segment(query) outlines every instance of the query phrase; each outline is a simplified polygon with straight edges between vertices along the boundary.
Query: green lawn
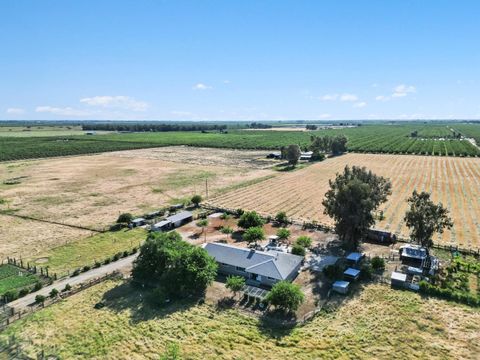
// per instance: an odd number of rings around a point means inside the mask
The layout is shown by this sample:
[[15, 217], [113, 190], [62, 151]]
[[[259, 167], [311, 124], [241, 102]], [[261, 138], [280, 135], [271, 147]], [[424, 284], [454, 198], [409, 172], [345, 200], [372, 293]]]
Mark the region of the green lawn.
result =
[[78, 240], [52, 249], [30, 260], [36, 263], [36, 265], [44, 267], [48, 266], [50, 274], [57, 273], [58, 277], [64, 275], [68, 272], [87, 265], [93, 265], [95, 261], [102, 261], [108, 257], [110, 257], [119, 252], [130, 250], [134, 247], [138, 247], [141, 242], [145, 239], [147, 234], [145, 230], [141, 228], [130, 230], [122, 230], [115, 232], [110, 232], [99, 234]]
[[[34, 357], [42, 348], [47, 354], [53, 354], [65, 359], [102, 359], [106, 358], [157, 359], [171, 343], [177, 343], [184, 359], [372, 359], [475, 359], [480, 352], [480, 343], [476, 340], [480, 331], [480, 310], [433, 299], [424, 299], [415, 293], [393, 290], [383, 285], [369, 285], [338, 307], [318, 315], [312, 322], [291, 330], [282, 330], [263, 324], [257, 319], [243, 315], [234, 310], [218, 310], [212, 304], [192, 305], [185, 303], [175, 303], [162, 310], [152, 308], [142, 300], [137, 291], [119, 281], [112, 280], [91, 288], [57, 304], [42, 310], [14, 324], [0, 335], [2, 341], [14, 335], [27, 354]], [[103, 309], [94, 309], [94, 305], [102, 299], [106, 305]]]
[[39, 280], [38, 277], [13, 265], [5, 264], [0, 266], [0, 296], [11, 290], [18, 290], [27, 286], [31, 285], [35, 283]]

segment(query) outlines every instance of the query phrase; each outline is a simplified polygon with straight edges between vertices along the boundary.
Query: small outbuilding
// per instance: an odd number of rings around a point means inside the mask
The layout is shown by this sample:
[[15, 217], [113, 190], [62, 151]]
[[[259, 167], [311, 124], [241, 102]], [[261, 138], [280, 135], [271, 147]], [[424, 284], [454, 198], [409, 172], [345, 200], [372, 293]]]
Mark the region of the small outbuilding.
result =
[[183, 211], [169, 217], [165, 218], [172, 223], [172, 227], [178, 227], [190, 222], [193, 220], [193, 215], [191, 212], [187, 211]]
[[351, 252], [346, 258], [347, 262], [351, 265], [356, 266], [358, 266], [361, 261], [362, 260], [364, 255], [360, 253], [356, 252]]
[[424, 248], [417, 245], [408, 244], [403, 246], [399, 249], [402, 262], [418, 267], [422, 267], [424, 262], [427, 257], [427, 250]]
[[360, 270], [352, 268], [347, 268], [349, 269], [345, 270], [343, 274], [345, 279], [348, 280], [352, 280], [354, 281], [358, 279], [360, 275]]
[[159, 222], [153, 225], [152, 224], [151, 231], [167, 231], [171, 229], [172, 225], [171, 221], [167, 220], [163, 220]]
[[333, 291], [334, 291], [341, 294], [347, 294], [349, 289], [350, 284], [351, 283], [347, 281], [343, 281], [339, 280], [341, 281], [336, 281], [334, 282], [332, 287]]
[[394, 287], [404, 288], [406, 284], [407, 280], [407, 274], [402, 273], [393, 271], [391, 275], [391, 286]]
[[133, 228], [145, 225], [145, 223], [146, 223], [144, 218], [136, 218], [131, 221], [129, 225], [130, 225], [131, 228]]

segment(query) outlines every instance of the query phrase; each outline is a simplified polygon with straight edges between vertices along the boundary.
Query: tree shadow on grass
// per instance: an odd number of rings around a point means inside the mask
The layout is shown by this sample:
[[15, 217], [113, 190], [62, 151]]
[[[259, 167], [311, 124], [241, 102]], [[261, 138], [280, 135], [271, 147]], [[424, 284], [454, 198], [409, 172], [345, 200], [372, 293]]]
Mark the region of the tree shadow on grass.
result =
[[285, 313], [281, 311], [277, 310], [267, 310], [259, 319], [259, 330], [263, 335], [279, 340], [284, 337], [289, 336], [298, 324], [296, 315], [293, 313]]
[[104, 293], [101, 302], [105, 306], [103, 307], [118, 313], [129, 310], [132, 324], [155, 319], [163, 318], [175, 313], [188, 311], [192, 307], [204, 302], [203, 301], [203, 296], [172, 300], [168, 302], [163, 306], [158, 306], [152, 303], [150, 299], [153, 289], [142, 289], [132, 286], [132, 282], [126, 282]]

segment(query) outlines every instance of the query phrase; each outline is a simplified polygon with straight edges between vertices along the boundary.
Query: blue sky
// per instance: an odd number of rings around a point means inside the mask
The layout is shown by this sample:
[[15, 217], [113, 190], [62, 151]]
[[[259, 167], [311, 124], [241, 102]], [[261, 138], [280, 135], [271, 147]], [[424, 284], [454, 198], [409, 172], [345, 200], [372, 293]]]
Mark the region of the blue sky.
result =
[[353, 119], [480, 118], [480, 1], [409, 0], [295, 1], [243, 1], [63, 0], [0, 0], [0, 119], [70, 119], [227, 120], [304, 119]]

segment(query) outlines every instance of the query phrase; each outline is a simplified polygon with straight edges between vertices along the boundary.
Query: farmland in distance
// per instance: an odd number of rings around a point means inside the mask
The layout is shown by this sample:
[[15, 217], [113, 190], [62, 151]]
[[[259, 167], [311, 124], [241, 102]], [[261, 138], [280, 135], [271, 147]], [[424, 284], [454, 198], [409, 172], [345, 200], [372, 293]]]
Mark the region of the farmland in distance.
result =
[[449, 210], [455, 224], [453, 229], [435, 238], [437, 243], [475, 249], [480, 249], [480, 159], [402, 155], [348, 154], [343, 156], [332, 158], [301, 170], [283, 174], [271, 179], [221, 195], [211, 200], [212, 205], [234, 209], [256, 210], [264, 214], [274, 215], [279, 211], [286, 211], [291, 218], [308, 221], [315, 221], [326, 224], [331, 224], [330, 218], [323, 214], [322, 200], [329, 187], [328, 180], [334, 178], [336, 173], [341, 172], [346, 165], [364, 166], [376, 173], [391, 179], [393, 192], [388, 201], [382, 208], [385, 218], [377, 223], [376, 227], [396, 233], [404, 237], [408, 237], [408, 230], [404, 224], [403, 219], [407, 206], [406, 200], [415, 189], [431, 192], [434, 201], [443, 203]]

